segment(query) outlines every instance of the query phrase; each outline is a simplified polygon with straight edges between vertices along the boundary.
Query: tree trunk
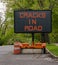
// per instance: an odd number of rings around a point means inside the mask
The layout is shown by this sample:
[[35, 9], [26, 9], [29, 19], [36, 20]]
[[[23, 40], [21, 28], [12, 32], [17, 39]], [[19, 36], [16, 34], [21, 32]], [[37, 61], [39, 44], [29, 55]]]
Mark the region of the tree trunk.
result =
[[48, 33], [41, 33], [41, 41], [42, 43], [46, 43], [50, 44], [50, 41]]

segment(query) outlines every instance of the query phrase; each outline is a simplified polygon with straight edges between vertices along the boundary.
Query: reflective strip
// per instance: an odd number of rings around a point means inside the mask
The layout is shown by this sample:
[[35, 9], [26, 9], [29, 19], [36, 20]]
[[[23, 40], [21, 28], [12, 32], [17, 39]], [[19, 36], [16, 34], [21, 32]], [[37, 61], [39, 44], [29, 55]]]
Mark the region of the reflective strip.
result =
[[21, 48], [17, 47], [15, 48], [13, 49], [16, 50], [20, 49]]
[[13, 44], [16, 45], [20, 45], [18, 44]]
[[22, 44], [18, 44], [21, 46], [22, 46]]

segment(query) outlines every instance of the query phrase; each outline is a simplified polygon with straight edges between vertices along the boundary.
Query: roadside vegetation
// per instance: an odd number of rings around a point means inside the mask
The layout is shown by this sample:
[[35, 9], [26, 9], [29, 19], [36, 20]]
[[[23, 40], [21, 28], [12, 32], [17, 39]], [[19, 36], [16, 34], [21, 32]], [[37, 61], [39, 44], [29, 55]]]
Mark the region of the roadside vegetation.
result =
[[[27, 42], [31, 44], [32, 42], [32, 35], [28, 33], [27, 35], [27, 33], [25, 34], [22, 33], [18, 34], [14, 33], [14, 10], [16, 10], [20, 9], [18, 10], [22, 9], [26, 9], [39, 10], [51, 10], [52, 12], [52, 33], [46, 35], [46, 38], [47, 40], [49, 35], [49, 40], [51, 43], [55, 43], [56, 42], [57, 44], [58, 40], [58, 0], [0, 0], [1, 2], [6, 3], [7, 3], [6, 6], [5, 16], [4, 14], [5, 18], [5, 19], [2, 24], [1, 21], [2, 23], [2, 18], [0, 15], [0, 45], [2, 45], [15, 44], [13, 43], [17, 40], [21, 42]], [[37, 42], [41, 41], [41, 33], [37, 33], [39, 34], [35, 34], [35, 42]], [[1, 15], [1, 11], [0, 13]], [[49, 46], [48, 47], [49, 49]]]
[[58, 46], [57, 46], [54, 44], [47, 44], [47, 48], [50, 52], [56, 56], [58, 56]]

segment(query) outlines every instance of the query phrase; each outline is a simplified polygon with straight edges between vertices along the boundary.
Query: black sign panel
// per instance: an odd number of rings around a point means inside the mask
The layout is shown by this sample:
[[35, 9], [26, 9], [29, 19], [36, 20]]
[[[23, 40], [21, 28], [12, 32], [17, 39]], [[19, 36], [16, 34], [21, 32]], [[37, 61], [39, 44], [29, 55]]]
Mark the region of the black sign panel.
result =
[[37, 33], [41, 32], [39, 33], [44, 32], [46, 33], [47, 31], [48, 33], [52, 31], [52, 27], [51, 16], [51, 11], [49, 9], [48, 11], [44, 10], [43, 11], [41, 10], [42, 11], [38, 10], [18, 10], [14, 11], [14, 32], [17, 33]]

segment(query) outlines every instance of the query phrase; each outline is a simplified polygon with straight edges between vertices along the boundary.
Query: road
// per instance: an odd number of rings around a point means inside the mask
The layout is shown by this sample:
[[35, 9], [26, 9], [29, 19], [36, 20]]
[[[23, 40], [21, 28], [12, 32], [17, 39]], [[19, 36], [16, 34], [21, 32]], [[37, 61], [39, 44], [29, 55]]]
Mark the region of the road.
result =
[[[30, 54], [32, 53], [26, 54], [28, 53], [23, 53], [19, 55], [14, 55], [13, 52], [13, 46], [0, 46], [0, 65], [58, 65], [58, 60], [53, 59], [48, 55], [50, 54], [42, 54], [38, 53], [40, 54], [33, 54], [35, 53]], [[26, 51], [25, 49], [24, 51]], [[34, 52], [34, 51], [33, 50], [33, 52]]]

